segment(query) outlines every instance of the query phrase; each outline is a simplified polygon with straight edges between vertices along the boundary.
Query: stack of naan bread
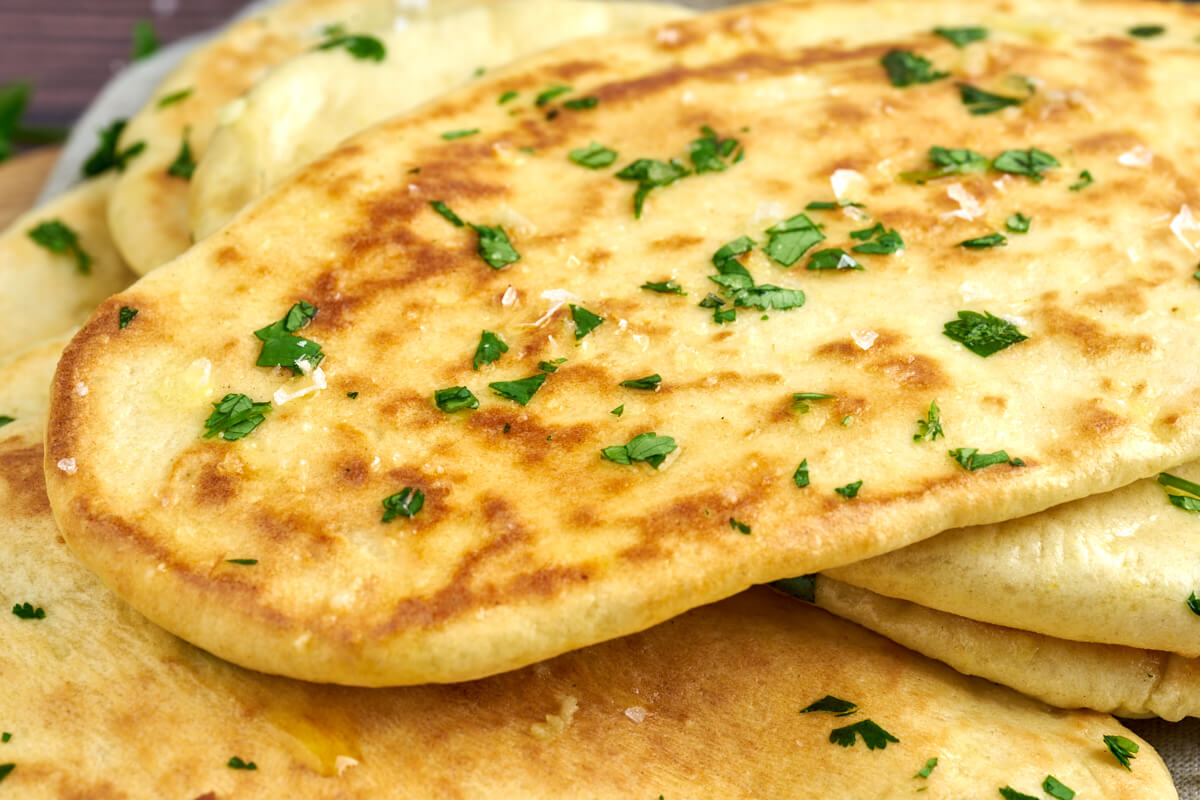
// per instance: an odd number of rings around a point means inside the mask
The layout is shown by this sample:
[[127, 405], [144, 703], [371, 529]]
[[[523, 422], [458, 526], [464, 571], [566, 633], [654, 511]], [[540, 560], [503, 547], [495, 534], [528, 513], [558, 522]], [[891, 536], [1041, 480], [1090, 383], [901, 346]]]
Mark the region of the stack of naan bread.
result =
[[[1190, 357], [1200, 340], [1199, 13], [1181, 6], [1124, 0], [775, 2], [698, 15], [671, 5], [580, 0], [286, 0], [195, 50], [121, 133], [113, 169], [19, 220], [0, 239], [8, 325], [0, 346], [0, 465], [6, 616], [0, 671], [0, 790], [22, 797], [897, 797], [1177, 797], [1159, 755], [1106, 713], [1174, 719], [1200, 714], [1200, 504], [1185, 479], [1199, 479], [1200, 377]], [[92, 270], [36, 244], [28, 232], [56, 220], [75, 230]]]

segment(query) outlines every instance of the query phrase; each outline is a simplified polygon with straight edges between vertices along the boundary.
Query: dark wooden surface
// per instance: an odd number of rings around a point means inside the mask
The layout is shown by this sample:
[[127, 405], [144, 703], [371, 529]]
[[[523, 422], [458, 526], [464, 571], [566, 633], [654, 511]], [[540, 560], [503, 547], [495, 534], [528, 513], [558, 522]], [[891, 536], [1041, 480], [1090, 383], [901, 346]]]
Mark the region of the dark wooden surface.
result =
[[27, 122], [33, 124], [70, 124], [112, 73], [130, 60], [131, 28], [137, 19], [151, 19], [163, 44], [220, 23], [244, 4], [245, 0], [0, 0], [0, 83], [22, 78], [34, 82], [37, 91]]

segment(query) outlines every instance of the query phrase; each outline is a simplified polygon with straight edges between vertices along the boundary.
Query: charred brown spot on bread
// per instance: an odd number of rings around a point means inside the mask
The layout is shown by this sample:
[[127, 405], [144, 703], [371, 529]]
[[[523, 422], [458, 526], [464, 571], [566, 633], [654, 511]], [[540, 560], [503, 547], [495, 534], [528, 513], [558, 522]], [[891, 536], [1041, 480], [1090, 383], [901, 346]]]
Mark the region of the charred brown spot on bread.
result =
[[1105, 407], [1100, 399], [1094, 398], [1077, 405], [1071, 419], [1074, 427], [1081, 437], [1090, 444], [1099, 445], [1106, 439], [1110, 439], [1130, 425], [1129, 419]]
[[340, 482], [348, 485], [353, 488], [361, 488], [367, 484], [370, 472], [367, 462], [362, 458], [356, 455], [347, 456], [338, 464], [336, 477]]
[[597, 426], [590, 423], [579, 423], [568, 425], [558, 425], [540, 422], [535, 414], [524, 412], [519, 413], [495, 408], [485, 408], [472, 414], [468, 422], [468, 430], [481, 433], [495, 442], [497, 446], [506, 446], [517, 450], [521, 463], [528, 465], [538, 464], [554, 453], [568, 452], [591, 442], [596, 436]]
[[217, 265], [222, 266], [237, 266], [243, 263], [245, 258], [239, 249], [231, 245], [219, 247], [214, 254], [214, 260]]
[[194, 491], [197, 503], [202, 506], [221, 506], [226, 505], [238, 496], [240, 479], [235, 475], [222, 470], [220, 462], [211, 460], [203, 465], [194, 483]]
[[0, 443], [0, 475], [7, 487], [12, 510], [33, 517], [47, 514], [50, 509], [43, 469], [44, 454], [42, 444], [20, 447], [12, 447], [17, 440], [13, 438]]
[[1154, 352], [1155, 346], [1152, 338], [1144, 334], [1127, 334], [1110, 332], [1101, 323], [1051, 303], [1046, 303], [1035, 313], [1042, 326], [1041, 336], [1057, 337], [1070, 343], [1088, 358], [1100, 358], [1119, 353], [1129, 355], [1143, 356]]
[[1131, 278], [1123, 282], [1107, 286], [1083, 296], [1083, 302], [1099, 311], [1117, 311], [1132, 316], [1144, 314], [1149, 308], [1147, 293], [1156, 287], [1156, 283], [1140, 278]]
[[1000, 396], [992, 395], [988, 395], [981, 398], [981, 402], [993, 407], [1000, 411], [1006, 410], [1009, 402], [1007, 398]]
[[704, 241], [703, 237], [689, 234], [677, 233], [669, 236], [654, 240], [649, 243], [651, 249], [669, 252], [685, 250], [700, 244]]
[[867, 371], [884, 377], [897, 383], [906, 390], [934, 391], [947, 388], [951, 385], [950, 379], [937, 360], [929, 356], [918, 354], [898, 354], [896, 355], [883, 355], [870, 361], [867, 366]]

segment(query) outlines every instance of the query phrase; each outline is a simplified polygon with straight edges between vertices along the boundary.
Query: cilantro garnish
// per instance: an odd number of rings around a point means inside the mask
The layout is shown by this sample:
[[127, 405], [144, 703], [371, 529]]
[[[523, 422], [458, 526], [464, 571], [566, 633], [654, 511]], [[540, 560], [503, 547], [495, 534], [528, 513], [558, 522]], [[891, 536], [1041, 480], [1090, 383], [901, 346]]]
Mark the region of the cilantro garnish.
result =
[[787, 289], [768, 284], [761, 284], [736, 293], [734, 299], [735, 306], [746, 308], [755, 308], [761, 311], [765, 311], [770, 309], [785, 310], [802, 307], [806, 301], [806, 294], [801, 290]]
[[804, 459], [795, 470], [792, 477], [795, 484], [798, 488], [804, 488], [810, 486], [809, 469], [807, 459]]
[[675, 280], [672, 279], [664, 282], [648, 282], [643, 284], [639, 288], [659, 293], [668, 293], [686, 296], [687, 294]]
[[500, 270], [520, 260], [521, 256], [512, 245], [506, 233], [501, 226], [487, 226], [472, 224], [471, 226], [478, 235], [478, 253], [493, 269]]
[[1151, 24], [1149, 25], [1141, 25], [1132, 27], [1127, 30], [1128, 34], [1138, 38], [1151, 38], [1163, 35], [1166, 31], [1166, 26]]
[[570, 310], [575, 329], [574, 337], [578, 342], [606, 320], [594, 313], [580, 306], [570, 304]]
[[592, 96], [573, 99], [563, 102], [563, 107], [571, 110], [587, 110], [595, 108], [599, 102], [599, 98]]
[[974, 471], [1005, 463], [1018, 467], [1025, 466], [1025, 462], [1018, 458], [1010, 458], [1006, 451], [1002, 450], [991, 453], [980, 453], [977, 448], [959, 448], [948, 451], [951, 458], [955, 459], [964, 470]]
[[258, 565], [258, 559], [242, 558], [236, 558], [234, 559], [225, 559], [226, 563], [244, 566]]
[[938, 759], [935, 757], [927, 760], [925, 764], [913, 777], [914, 779], [919, 778], [925, 779], [929, 778], [933, 770], [938, 764]]
[[421, 490], [407, 485], [401, 491], [386, 498], [382, 502], [384, 512], [381, 521], [387, 523], [399, 516], [411, 519], [421, 510], [424, 504], [425, 494]]
[[856, 253], [865, 254], [890, 255], [904, 249], [904, 242], [901, 236], [893, 229], [884, 231], [882, 225], [878, 223], [872, 231], [878, 230], [877, 237], [874, 241], [869, 241], [853, 247], [852, 251]]
[[6, 732], [0, 733], [0, 743], [8, 743], [12, 738], [11, 732], [4, 731]]
[[847, 716], [856, 712], [858, 708], [855, 703], [837, 698], [830, 695], [827, 695], [802, 709], [799, 713], [826, 712], [833, 713], [837, 716]]
[[93, 259], [80, 245], [77, 232], [66, 225], [59, 219], [42, 222], [28, 232], [28, 236], [37, 244], [53, 253], [60, 254], [69, 254], [74, 258], [78, 272], [82, 274], [90, 274]]
[[751, 535], [751, 526], [732, 517], [729, 518], [730, 527], [735, 530], [744, 535]]
[[1160, 473], [1157, 480], [1165, 488], [1170, 488], [1185, 492], [1192, 496], [1167, 493], [1169, 502], [1176, 507], [1189, 512], [1200, 513], [1200, 485], [1168, 473]]
[[918, 431], [913, 437], [913, 441], [934, 441], [939, 438], [944, 438], [944, 432], [941, 423], [940, 410], [935, 401], [930, 404], [926, 418], [917, 420]]
[[122, 173], [130, 160], [142, 152], [147, 144], [143, 141], [137, 142], [123, 150], [118, 150], [118, 143], [120, 136], [127, 124], [126, 120], [120, 119], [114, 121], [109, 127], [101, 129], [98, 133], [99, 141], [97, 148], [85, 162], [82, 171], [84, 177], [94, 177], [112, 168]]
[[[253, 333], [263, 344], [255, 365], [264, 367], [285, 366], [295, 375], [300, 375], [307, 369], [315, 369], [324, 358], [320, 344], [293, 334], [308, 324], [316, 316], [317, 308], [303, 300], [292, 306], [282, 319]], [[307, 367], [301, 366], [302, 361]]]
[[835, 202], [829, 201], [816, 201], [808, 203], [805, 207], [805, 211], [830, 210], [837, 210], [838, 208], [851, 207], [862, 208], [866, 207], [863, 203], [846, 200], [840, 200]]
[[775, 261], [783, 266], [790, 267], [814, 246], [826, 238], [820, 231], [820, 226], [816, 224], [805, 214], [801, 213], [774, 225], [765, 232], [769, 235], [769, 240], [763, 251]]
[[1198, 598], [1194, 590], [1189, 596], [1186, 602], [1186, 604], [1193, 614], [1200, 616], [1200, 598]]
[[713, 317], [713, 322], [720, 324], [726, 324], [736, 321], [736, 308], [729, 308], [727, 309], [720, 309], [714, 310]]
[[661, 376], [656, 373], [642, 378], [623, 381], [619, 384], [622, 387], [640, 390], [656, 391], [662, 381]]
[[136, 61], [141, 60], [155, 53], [159, 48], [159, 41], [152, 22], [147, 19], [141, 19], [134, 22], [132, 29], [131, 60]]
[[652, 189], [667, 186], [692, 173], [676, 158], [668, 162], [643, 158], [635, 161], [615, 174], [618, 179], [639, 182], [634, 197], [634, 207], [635, 217], [640, 219], [645, 199]]
[[455, 386], [435, 391], [434, 398], [436, 406], [444, 412], [449, 413], [466, 409], [475, 409], [479, 407], [479, 400], [466, 386]]
[[620, 417], [624, 414], [624, 406], [623, 404], [611, 410], [609, 413], [615, 416]]
[[161, 109], [181, 102], [191, 96], [194, 91], [194, 88], [189, 87], [184, 89], [165, 95], [157, 101], [157, 107]]
[[189, 140], [190, 129], [185, 129], [180, 150], [174, 160], [169, 166], [167, 170], [168, 175], [190, 180], [194, 174], [196, 163], [191, 150]]
[[1029, 233], [1031, 222], [1031, 217], [1019, 212], [1009, 215], [1006, 221], [1006, 229], [1013, 233]]
[[601, 450], [602, 458], [618, 464], [629, 465], [635, 462], [644, 462], [657, 470], [668, 455], [677, 449], [676, 441], [669, 436], [660, 436], [653, 432], [647, 432], [636, 436], [625, 445], [606, 447]]
[[2, 781], [12, 772], [15, 767], [15, 763], [6, 763], [4, 764], [0, 764], [0, 781]]
[[478, 371], [481, 365], [485, 365], [493, 363], [509, 350], [508, 346], [497, 334], [483, 329], [473, 359], [473, 369]]
[[714, 309], [718, 309], [727, 304], [726, 302], [712, 293], [708, 293], [704, 299], [698, 305], [703, 308]]
[[1079, 175], [1078, 181], [1068, 187], [1072, 191], [1079, 191], [1095, 182], [1095, 180], [1089, 170], [1083, 170]]
[[807, 266], [807, 270], [863, 270], [863, 266], [842, 249], [832, 248], [813, 252]]
[[357, 399], [359, 395], [359, 391], [355, 391], [346, 393], [346, 397], [353, 400]]
[[1046, 793], [1057, 800], [1072, 800], [1077, 793], [1051, 775], [1047, 775], [1043, 782], [1042, 787]]
[[16, 421], [16, 418], [6, 415], [0, 415], [0, 427], [3, 427]]
[[863, 484], [863, 480], [859, 480], [841, 487], [835, 488], [834, 492], [845, 498], [850, 499], [856, 498]]
[[227, 762], [227, 766], [232, 769], [241, 770], [257, 770], [257, 766], [253, 761], [247, 762], [236, 756], [234, 756]]
[[985, 249], [994, 247], [1007, 245], [1007, 238], [1001, 233], [992, 233], [987, 235], [966, 240], [958, 244], [957, 246], [972, 249]]
[[987, 169], [990, 162], [986, 157], [972, 150], [960, 148], [947, 148], [936, 146], [929, 150], [929, 159], [934, 166], [933, 169], [899, 173], [902, 180], [920, 183], [949, 175], [981, 172]]
[[1140, 748], [1138, 744], [1125, 737], [1117, 735], [1105, 735], [1103, 739], [1104, 743], [1115, 758], [1127, 771], [1131, 771], [1130, 761], [1135, 758]]
[[122, 306], [119, 311], [118, 318], [119, 329], [125, 329], [139, 313], [138, 309], [126, 306]]
[[552, 361], [540, 361], [538, 364], [538, 369], [546, 373], [555, 373], [561, 364], [566, 362], [567, 358], [559, 358]]
[[549, 103], [556, 98], [573, 90], [571, 86], [561, 85], [549, 88], [536, 95], [535, 104], [540, 107]]
[[600, 169], [612, 165], [618, 156], [617, 152], [598, 143], [592, 142], [587, 147], [571, 150], [568, 155], [569, 160], [574, 163], [592, 169]]
[[962, 344], [970, 351], [982, 357], [987, 357], [1029, 338], [1023, 334], [1011, 323], [988, 312], [959, 311], [958, 319], [945, 323], [943, 333], [949, 338]]
[[791, 410], [801, 413], [808, 413], [810, 409], [809, 402], [836, 399], [836, 395], [812, 392], [801, 392], [799, 393], [793, 393], [792, 400]]
[[17, 604], [12, 607], [12, 613], [19, 618], [25, 620], [40, 620], [46, 618], [46, 613], [44, 609], [39, 606], [35, 608], [30, 602]]
[[897, 50], [891, 50], [882, 58], [881, 62], [893, 86], [900, 87], [905, 87], [916, 84], [932, 82], [949, 76], [949, 72], [940, 72], [934, 71], [932, 62], [925, 58], [909, 51]]
[[480, 133], [480, 129], [476, 128], [471, 129], [462, 129], [445, 132], [441, 134], [441, 138], [448, 141], [467, 137]]
[[748, 278], [750, 273], [737, 261], [738, 257], [747, 253], [752, 249], [756, 242], [746, 236], [742, 236], [718, 248], [712, 257], [712, 262], [721, 274], [743, 274]]
[[527, 405], [546, 380], [546, 373], [540, 373], [523, 379], [512, 381], [490, 382], [489, 387], [497, 396], [514, 401], [523, 406]]
[[29, 127], [21, 124], [21, 118], [32, 96], [32, 87], [27, 81], [15, 81], [0, 86], [0, 163], [14, 154], [14, 143], [35, 144], [47, 144], [60, 142], [67, 137], [65, 129], [46, 127]]
[[452, 210], [443, 202], [439, 200], [430, 201], [430, 205], [437, 213], [456, 227], [464, 227], [466, 223]]
[[984, 40], [988, 37], [988, 29], [981, 27], [972, 26], [955, 28], [939, 27], [934, 28], [933, 32], [951, 42], [955, 47], [962, 48], [971, 43]]
[[959, 83], [960, 96], [963, 103], [971, 115], [984, 115], [993, 113], [1007, 107], [1020, 105], [1024, 99], [1000, 95], [985, 91], [965, 83]]
[[1038, 799], [1030, 795], [1025, 794], [1013, 789], [1009, 786], [998, 789], [999, 793], [1005, 800], [1038, 800]]
[[741, 160], [742, 152], [739, 148], [739, 141], [732, 137], [721, 139], [711, 127], [704, 126], [700, 129], [704, 136], [693, 141], [688, 145], [689, 157], [697, 174], [713, 171], [724, 171], [729, 165], [724, 161], [732, 156], [735, 162]]
[[498, 100], [498, 104], [501, 105], [505, 104], [517, 98], [519, 94], [517, 91], [509, 90], [501, 94]]
[[818, 576], [817, 574], [810, 574], [787, 579], [782, 579], [772, 582], [770, 586], [798, 599], [811, 603], [815, 601], [815, 582]]
[[255, 403], [248, 396], [238, 393], [229, 393], [218, 403], [213, 403], [214, 410], [205, 423], [206, 430], [202, 438], [212, 438], [218, 435], [226, 441], [233, 441], [246, 437], [265, 420], [265, 415], [274, 410], [269, 402]]
[[1008, 173], [1028, 176], [1037, 183], [1044, 179], [1042, 173], [1048, 169], [1061, 166], [1055, 157], [1034, 147], [1028, 150], [1008, 150], [1004, 152], [994, 160], [992, 166], [997, 170]]
[[855, 744], [856, 736], [861, 736], [863, 742], [869, 750], [886, 749], [888, 743], [896, 743], [900, 741], [871, 720], [867, 719], [844, 727], [835, 729], [830, 733], [829, 741], [844, 747], [849, 747]]
[[386, 58], [386, 48], [383, 42], [374, 36], [366, 35], [351, 35], [343, 34], [339, 31], [327, 31], [332, 37], [317, 46], [316, 50], [329, 50], [337, 48], [343, 48], [356, 59], [380, 62]]

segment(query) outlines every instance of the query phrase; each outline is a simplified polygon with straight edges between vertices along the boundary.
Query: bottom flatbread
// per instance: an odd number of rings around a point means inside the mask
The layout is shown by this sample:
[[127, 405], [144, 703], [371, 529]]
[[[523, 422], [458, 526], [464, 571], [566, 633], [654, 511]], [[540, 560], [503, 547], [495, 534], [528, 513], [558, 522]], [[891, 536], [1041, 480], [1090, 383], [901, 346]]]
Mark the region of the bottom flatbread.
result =
[[[696, 610], [646, 632], [564, 655], [543, 664], [467, 684], [372, 690], [310, 684], [248, 672], [212, 657], [152, 625], [111, 594], [72, 557], [53, 525], [41, 476], [40, 424], [32, 420], [10, 424], [0, 439], [0, 580], [4, 603], [44, 609], [43, 619], [0, 614], [0, 726], [12, 736], [0, 746], [0, 760], [14, 765], [0, 788], [22, 798], [114, 797], [235, 798], [477, 797], [720, 798], [893, 797], [927, 787], [927, 798], [992, 797], [1003, 786], [1035, 794], [1049, 773], [1083, 796], [1162, 799], [1177, 796], [1160, 758], [1143, 742], [1131, 773], [1119, 766], [1102, 742], [1105, 735], [1135, 736], [1110, 717], [1094, 712], [1062, 712], [949, 669], [817, 609], [762, 589]], [[830, 742], [831, 732], [869, 720], [898, 740], [872, 750], [861, 732], [846, 747]], [[858, 704], [859, 711], [844, 717], [799, 711], [827, 694]], [[913, 777], [932, 757], [940, 760], [928, 777]], [[214, 571], [244, 568], [227, 562]]]
[[1071, 641], [968, 619], [885, 596], [822, 576], [814, 577], [812, 587], [814, 603], [820, 607], [881, 634], [920, 653], [943, 662], [965, 674], [983, 677], [1060, 708], [1089, 708], [1127, 717], [1157, 717], [1174, 721], [1187, 716], [1200, 716], [1200, 659], [1191, 659], [1172, 653], [1121, 646]]

